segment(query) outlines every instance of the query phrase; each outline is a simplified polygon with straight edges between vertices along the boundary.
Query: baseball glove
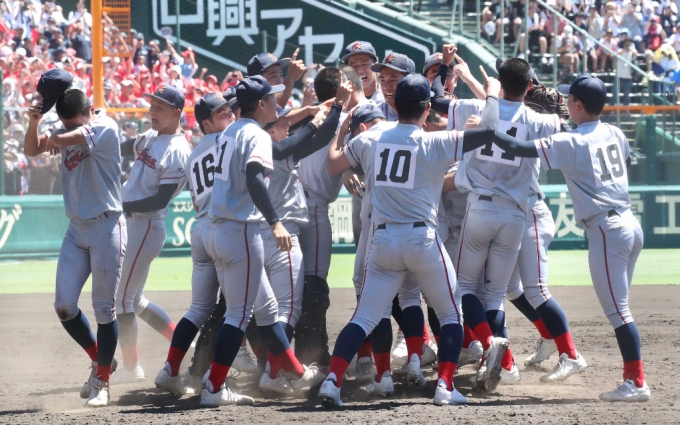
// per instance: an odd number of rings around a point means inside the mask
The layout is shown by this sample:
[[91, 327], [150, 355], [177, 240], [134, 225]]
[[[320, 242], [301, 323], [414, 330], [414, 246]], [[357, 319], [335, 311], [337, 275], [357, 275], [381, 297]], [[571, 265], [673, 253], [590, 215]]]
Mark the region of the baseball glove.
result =
[[562, 95], [557, 89], [551, 88], [539, 83], [540, 84], [533, 84], [532, 87], [527, 94], [524, 101], [525, 105], [535, 111], [542, 114], [557, 114], [562, 120], [569, 120], [569, 114], [564, 97]]

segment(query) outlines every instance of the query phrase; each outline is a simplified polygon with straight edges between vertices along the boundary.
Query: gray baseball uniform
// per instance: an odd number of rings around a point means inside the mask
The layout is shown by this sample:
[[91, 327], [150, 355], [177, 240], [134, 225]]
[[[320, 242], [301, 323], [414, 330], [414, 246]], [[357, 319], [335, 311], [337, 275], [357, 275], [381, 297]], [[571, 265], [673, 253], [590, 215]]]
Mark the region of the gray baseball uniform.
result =
[[372, 221], [376, 225], [368, 255], [365, 276], [358, 305], [352, 321], [362, 327], [367, 334], [371, 332], [391, 303], [408, 272], [412, 273], [424, 294], [432, 304], [442, 325], [462, 322], [459, 312], [460, 298], [452, 265], [437, 234], [437, 209], [440, 201], [444, 175], [449, 165], [462, 155], [463, 134], [455, 131], [426, 133], [414, 125], [398, 124], [393, 128], [382, 131], [366, 132], [374, 137], [359, 137], [350, 141], [346, 148], [346, 155], [352, 166], [361, 165], [364, 170], [372, 166], [371, 178], [374, 184], [372, 194], [373, 202]]
[[626, 161], [630, 154], [628, 140], [618, 128], [596, 121], [582, 124], [572, 131], [534, 141], [542, 166], [547, 169], [560, 169], [565, 176], [574, 207], [575, 219], [584, 225], [588, 239], [590, 271], [596, 293], [606, 315], [615, 328], [634, 321], [628, 303], [628, 295], [636, 262], [643, 246], [643, 233], [639, 223], [630, 210]]
[[121, 276], [122, 265], [127, 243], [127, 227], [122, 212], [120, 177], [121, 173], [120, 165], [121, 159], [117, 123], [100, 111], [97, 118], [89, 123], [78, 128], [85, 138], [87, 144], [62, 147], [61, 175], [64, 191], [64, 202], [66, 214], [70, 221], [60, 251], [57, 267], [55, 299], [54, 307], [61, 321], [73, 319], [79, 313], [78, 300], [83, 286], [92, 273], [92, 303], [97, 324], [107, 324], [117, 319], [113, 303]]
[[209, 245], [215, 257], [221, 290], [225, 297], [227, 308], [225, 315], [225, 323], [244, 330], [249, 323], [258, 294], [267, 299], [257, 305], [267, 306], [265, 316], [256, 315], [258, 325], [263, 326], [273, 324], [277, 319], [276, 301], [267, 284], [262, 290], [264, 271], [264, 251], [260, 223], [262, 215], [253, 202], [246, 183], [246, 167], [248, 163], [255, 162], [259, 163], [269, 172], [273, 171], [271, 137], [252, 119], [240, 118], [221, 134], [209, 216], [212, 222], [213, 231], [210, 237]]
[[[153, 130], [149, 130], [137, 136], [133, 146], [136, 159], [131, 169], [129, 178], [123, 188], [123, 202], [140, 200], [155, 195], [162, 184], [179, 184], [173, 196], [178, 195], [183, 189], [186, 179], [185, 169], [190, 152], [189, 146], [184, 134], [159, 135]], [[142, 312], [149, 303], [143, 294], [151, 262], [161, 253], [166, 237], [164, 218], [167, 214], [167, 206], [163, 209], [146, 213], [131, 213], [128, 218], [129, 235], [128, 250], [123, 266], [120, 289], [116, 297], [116, 307], [120, 313]]]
[[[462, 295], [481, 293], [487, 310], [501, 310], [512, 273], [516, 266], [529, 208], [529, 198], [537, 189], [538, 168], [535, 160], [508, 155], [495, 145], [490, 143], [465, 155], [456, 175], [456, 185], [460, 191], [468, 194], [467, 212], [462, 226], [458, 256], [456, 262]], [[558, 117], [551, 115], [541, 115], [525, 107], [523, 103], [501, 99], [499, 103], [500, 111], [499, 129], [521, 140], [529, 140], [554, 134], [559, 125]], [[453, 100], [449, 108], [449, 126], [462, 126], [470, 115], [480, 115], [485, 103], [475, 100]], [[483, 291], [479, 289], [481, 275], [486, 264], [486, 276]]]

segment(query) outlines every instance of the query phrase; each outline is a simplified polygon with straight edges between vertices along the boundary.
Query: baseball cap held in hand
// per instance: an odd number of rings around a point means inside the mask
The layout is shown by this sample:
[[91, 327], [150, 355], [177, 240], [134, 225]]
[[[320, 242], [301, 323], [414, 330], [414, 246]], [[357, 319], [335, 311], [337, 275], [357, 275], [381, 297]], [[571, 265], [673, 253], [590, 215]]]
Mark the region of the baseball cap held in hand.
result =
[[41, 76], [37, 85], [37, 90], [43, 100], [43, 106], [41, 112], [43, 114], [47, 113], [55, 105], [58, 100], [70, 86], [73, 80], [73, 76], [68, 72], [59, 68], [55, 68], [47, 71]]

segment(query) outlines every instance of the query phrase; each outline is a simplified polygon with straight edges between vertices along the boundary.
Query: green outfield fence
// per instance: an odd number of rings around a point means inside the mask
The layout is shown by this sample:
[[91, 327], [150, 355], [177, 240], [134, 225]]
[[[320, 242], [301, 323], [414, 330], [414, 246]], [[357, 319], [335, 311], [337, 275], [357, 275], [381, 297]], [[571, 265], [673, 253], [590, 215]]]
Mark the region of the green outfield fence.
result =
[[[10, 196], [0, 197], [0, 259], [10, 260], [53, 257], [57, 256], [68, 222], [64, 212], [62, 197], [57, 195]], [[632, 210], [641, 223], [645, 234], [645, 248], [680, 248], [680, 218], [676, 213], [676, 208], [680, 206], [680, 186], [631, 186]], [[549, 185], [543, 187], [547, 202], [552, 212], [556, 225], [556, 234], [550, 249], [585, 249], [587, 244], [584, 231], [575, 221], [572, 202], [565, 185]], [[185, 192], [172, 201], [166, 219], [167, 236], [162, 256], [190, 256], [190, 231], [195, 222], [193, 206], [189, 194]], [[351, 196], [342, 193], [338, 200], [330, 206], [331, 223], [333, 227], [333, 252], [354, 252], [352, 231]]]

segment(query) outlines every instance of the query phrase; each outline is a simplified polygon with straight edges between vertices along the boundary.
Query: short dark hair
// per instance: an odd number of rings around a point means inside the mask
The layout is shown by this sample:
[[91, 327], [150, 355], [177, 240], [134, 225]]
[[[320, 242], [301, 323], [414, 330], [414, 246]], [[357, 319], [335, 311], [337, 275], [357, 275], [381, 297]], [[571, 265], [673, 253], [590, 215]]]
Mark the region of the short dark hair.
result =
[[319, 103], [322, 103], [336, 96], [338, 88], [340, 84], [340, 70], [335, 67], [327, 67], [318, 72], [318, 73], [314, 80], [314, 87]]
[[504, 61], [499, 68], [499, 80], [504, 93], [514, 96], [520, 96], [526, 93], [527, 88], [532, 76], [532, 71], [529, 63], [522, 59], [518, 58], [511, 58]]
[[433, 109], [430, 109], [426, 122], [429, 122], [438, 124], [441, 120], [443, 116], [442, 114], [438, 112]]
[[430, 103], [430, 100], [418, 101], [398, 99], [395, 99], [394, 104], [396, 110], [400, 121], [411, 121], [418, 120], [424, 113], [427, 109]]
[[63, 119], [71, 119], [77, 116], [89, 116], [90, 112], [91, 104], [86, 94], [82, 91], [78, 89], [69, 89], [60, 97], [59, 97], [56, 103], [56, 111], [59, 117]]
[[343, 74], [344, 78], [352, 83], [353, 87], [353, 90], [363, 91], [363, 83], [361, 77], [355, 69], [349, 65], [343, 64], [338, 67]]

